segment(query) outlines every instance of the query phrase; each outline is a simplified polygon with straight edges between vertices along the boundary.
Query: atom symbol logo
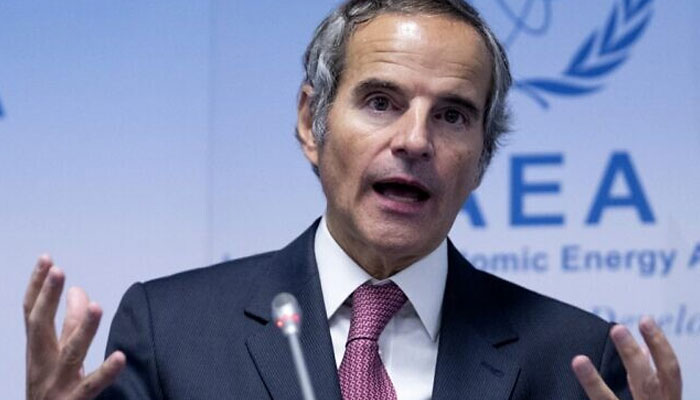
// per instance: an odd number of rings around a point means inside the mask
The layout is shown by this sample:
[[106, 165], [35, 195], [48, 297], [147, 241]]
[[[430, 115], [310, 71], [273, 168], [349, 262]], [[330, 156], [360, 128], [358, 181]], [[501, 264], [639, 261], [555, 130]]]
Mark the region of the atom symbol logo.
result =
[[513, 27], [503, 43], [506, 48], [510, 47], [521, 33], [524, 33], [535, 36], [540, 36], [546, 33], [551, 23], [552, 13], [551, 0], [523, 0], [517, 9], [507, 0], [498, 0], [498, 4], [513, 24]]

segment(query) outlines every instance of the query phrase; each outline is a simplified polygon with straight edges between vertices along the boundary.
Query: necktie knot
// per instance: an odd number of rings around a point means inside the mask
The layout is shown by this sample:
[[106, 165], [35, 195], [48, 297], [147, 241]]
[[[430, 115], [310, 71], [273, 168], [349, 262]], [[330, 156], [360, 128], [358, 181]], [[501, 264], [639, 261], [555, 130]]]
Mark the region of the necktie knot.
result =
[[400, 309], [407, 299], [402, 290], [395, 283], [391, 282], [383, 285], [373, 285], [366, 283], [357, 288], [353, 294], [351, 325], [348, 338], [348, 342], [355, 339], [367, 339], [376, 341], [393, 315]]

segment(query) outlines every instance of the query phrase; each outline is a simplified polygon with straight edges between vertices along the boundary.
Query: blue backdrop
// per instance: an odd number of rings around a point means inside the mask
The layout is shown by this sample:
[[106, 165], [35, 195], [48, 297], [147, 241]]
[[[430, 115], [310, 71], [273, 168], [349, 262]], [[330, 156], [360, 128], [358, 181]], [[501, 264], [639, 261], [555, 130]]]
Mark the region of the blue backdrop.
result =
[[[323, 212], [325, 199], [294, 138], [296, 92], [302, 76], [301, 55], [316, 25], [336, 1], [320, 0], [300, 2], [250, 1], [63, 2], [7, 0], [0, 4], [0, 261], [8, 283], [0, 293], [2, 328], [0, 381], [9, 399], [23, 396], [24, 359], [21, 299], [35, 257], [47, 250], [66, 271], [69, 285], [83, 286], [105, 309], [104, 321], [86, 364], [92, 370], [102, 358], [107, 328], [120, 297], [131, 282], [283, 246]], [[664, 327], [679, 354], [685, 374], [684, 398], [700, 398], [700, 384], [691, 378], [700, 370], [700, 296], [696, 289], [700, 280], [700, 171], [696, 162], [700, 149], [700, 3], [696, 1], [610, 0], [602, 1], [474, 0], [508, 49], [517, 84], [510, 97], [516, 125], [477, 191], [456, 220], [450, 237], [476, 266], [632, 327], [642, 314], [651, 314]]]

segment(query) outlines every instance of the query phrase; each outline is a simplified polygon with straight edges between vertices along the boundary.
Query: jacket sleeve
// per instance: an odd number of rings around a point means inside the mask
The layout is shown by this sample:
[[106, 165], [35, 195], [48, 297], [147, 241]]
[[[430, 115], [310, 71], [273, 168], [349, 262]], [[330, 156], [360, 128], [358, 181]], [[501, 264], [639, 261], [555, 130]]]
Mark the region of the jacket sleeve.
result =
[[163, 399], [163, 394], [159, 382], [158, 368], [156, 360], [156, 353], [149, 301], [143, 284], [137, 283], [129, 288], [122, 299], [112, 323], [107, 344], [106, 356], [117, 350], [121, 350], [126, 356], [126, 366], [112, 385], [106, 389], [98, 396], [98, 400], [117, 399]]
[[[602, 377], [608, 386], [620, 400], [633, 400], [628, 386], [626, 370], [612, 340], [608, 334], [604, 347], [602, 358], [598, 369]], [[610, 327], [614, 326], [611, 323]]]

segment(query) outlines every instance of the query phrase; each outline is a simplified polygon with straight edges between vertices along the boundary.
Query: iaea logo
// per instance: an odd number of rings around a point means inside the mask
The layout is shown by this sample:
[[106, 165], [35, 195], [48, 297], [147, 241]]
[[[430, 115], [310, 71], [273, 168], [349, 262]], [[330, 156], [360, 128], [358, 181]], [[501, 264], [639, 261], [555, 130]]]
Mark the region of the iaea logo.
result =
[[[605, 80], [623, 64], [628, 60], [632, 47], [639, 41], [646, 29], [652, 16], [652, 0], [616, 0], [605, 22], [593, 29], [570, 56], [568, 63], [559, 75], [547, 77], [534, 77], [518, 79], [514, 82], [514, 88], [529, 96], [544, 108], [549, 108], [548, 97], [579, 96], [593, 93], [605, 87]], [[503, 41], [506, 47], [512, 46], [519, 35], [524, 34], [539, 36], [546, 34], [552, 18], [552, 0], [521, 0], [518, 14], [507, 0], [498, 0], [499, 5], [513, 24], [512, 29]], [[528, 21], [536, 9], [540, 14], [540, 23], [536, 25]], [[580, 7], [584, 2], [577, 3]]]

